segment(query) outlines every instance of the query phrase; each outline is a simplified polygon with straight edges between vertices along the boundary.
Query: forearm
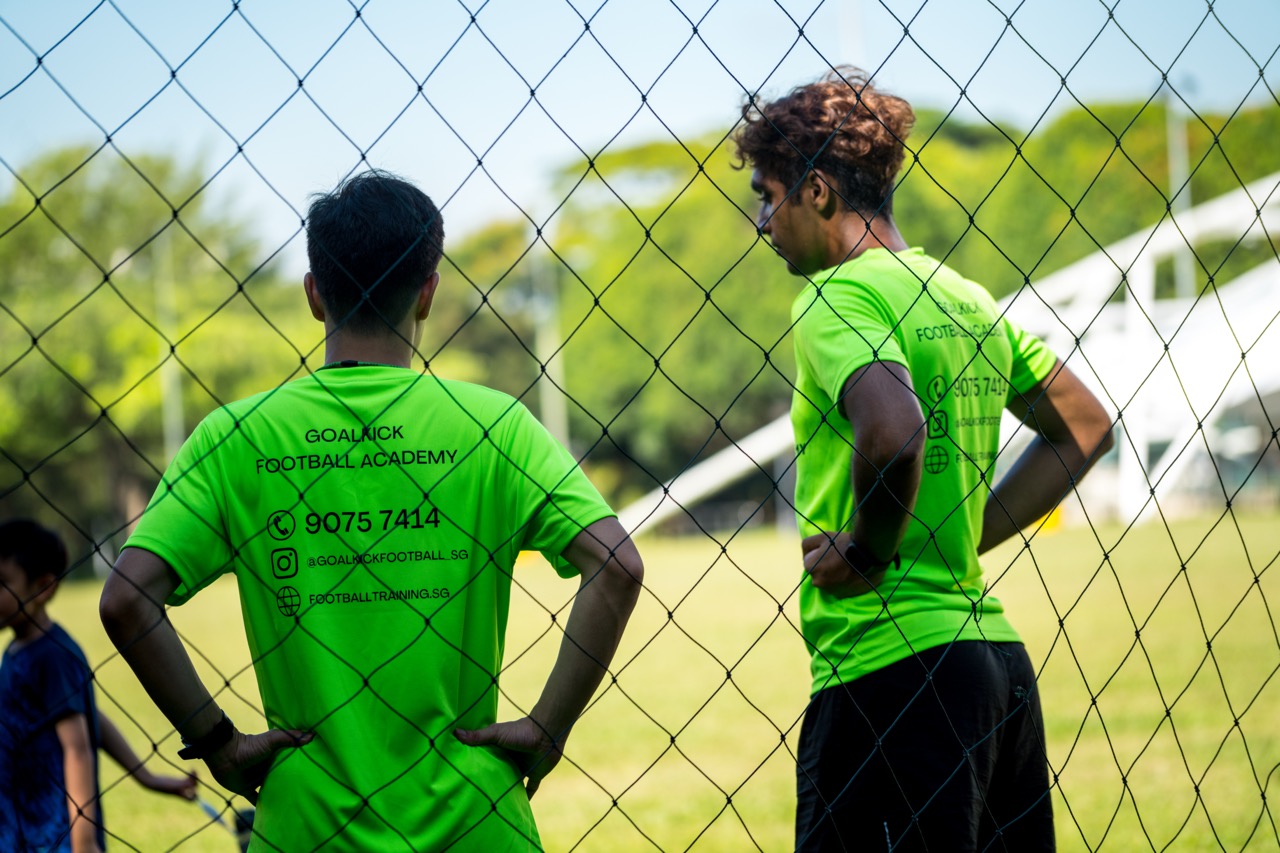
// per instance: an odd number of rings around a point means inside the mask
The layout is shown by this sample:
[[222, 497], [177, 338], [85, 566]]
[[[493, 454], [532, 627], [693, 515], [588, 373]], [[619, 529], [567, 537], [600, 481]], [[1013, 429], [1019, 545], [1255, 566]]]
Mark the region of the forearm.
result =
[[1097, 399], [1068, 368], [1058, 361], [1050, 377], [1013, 402], [1009, 409], [1037, 432], [1031, 443], [992, 491], [985, 506], [982, 532], [977, 551], [982, 554], [1011, 537], [1054, 509], [1088, 471], [1114, 444], [1109, 415]]
[[121, 732], [105, 714], [98, 712], [97, 718], [99, 731], [99, 742], [102, 750], [126, 771], [133, 774], [140, 768], [143, 762], [135, 753]]
[[556, 662], [538, 701], [529, 715], [555, 741], [561, 743], [590, 700], [606, 672], [639, 595], [640, 581], [637, 569], [613, 565], [584, 576], [570, 614]]
[[101, 615], [107, 634], [152, 700], [184, 739], [190, 741], [211, 730], [221, 718], [221, 711], [200, 679], [185, 648], [168, 619], [162, 603], [165, 598], [154, 591], [139, 587], [121, 572], [121, 563], [109, 578], [103, 592]]
[[64, 770], [67, 795], [71, 845], [73, 853], [98, 850], [96, 830], [98, 812], [93, 780], [94, 768], [92, 756], [87, 752], [68, 752], [64, 754]]
[[96, 798], [96, 769], [92, 747], [89, 738], [86, 719], [82, 714], [60, 719], [56, 729], [62, 750], [71, 844], [73, 853], [98, 850], [96, 832], [98, 809]]
[[108, 630], [108, 634], [155, 704], [184, 739], [191, 740], [208, 731], [220, 720], [222, 713], [198, 676], [187, 652], [166, 616], [161, 613], [149, 620], [151, 627], [146, 631]]
[[901, 452], [881, 462], [880, 469], [872, 457], [859, 453], [856, 444], [851, 476], [855, 505], [853, 540], [872, 557], [882, 560], [890, 559], [897, 551], [911, 517], [919, 488], [922, 470], [920, 454], [910, 442]]
[[993, 489], [985, 505], [982, 533], [978, 548], [980, 554], [1007, 540], [1052, 511], [1073, 488], [1092, 463], [1075, 444], [1057, 445], [1037, 435], [1012, 467]]
[[106, 715], [99, 712], [98, 717], [100, 744], [103, 750], [119, 765], [145, 787], [154, 787], [158, 778], [145, 765], [145, 761], [138, 756], [120, 730]]

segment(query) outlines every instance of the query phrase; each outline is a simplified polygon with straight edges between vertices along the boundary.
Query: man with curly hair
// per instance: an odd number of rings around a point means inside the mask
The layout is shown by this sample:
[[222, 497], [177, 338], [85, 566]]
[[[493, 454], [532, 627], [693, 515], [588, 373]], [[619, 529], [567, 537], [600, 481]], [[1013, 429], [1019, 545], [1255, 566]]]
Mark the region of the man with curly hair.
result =
[[[908, 102], [879, 90], [864, 73], [845, 66], [770, 103], [748, 102], [734, 142], [761, 201], [757, 224], [792, 273], [807, 280], [791, 309], [797, 366], [791, 415], [797, 448], [796, 504], [806, 573], [799, 591], [802, 631], [811, 654], [812, 696], [801, 730], [798, 755], [797, 850], [1053, 850], [1054, 842], [1047, 764], [1035, 669], [1000, 603], [986, 591], [978, 556], [1051, 511], [1112, 442], [1109, 417], [1097, 399], [1044, 344], [1002, 315], [988, 291], [906, 243], [893, 220], [893, 192], [915, 116]], [[1032, 442], [998, 482], [993, 482], [1004, 408], [1035, 430]]]

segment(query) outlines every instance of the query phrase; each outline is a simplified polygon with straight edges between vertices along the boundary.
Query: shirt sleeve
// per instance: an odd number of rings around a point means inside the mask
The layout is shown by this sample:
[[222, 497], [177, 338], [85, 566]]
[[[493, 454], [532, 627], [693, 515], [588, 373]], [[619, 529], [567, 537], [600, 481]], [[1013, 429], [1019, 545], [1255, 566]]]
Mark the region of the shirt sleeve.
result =
[[799, 355], [806, 360], [815, 379], [834, 402], [840, 400], [847, 380], [858, 369], [875, 361], [888, 361], [909, 365], [895, 334], [899, 323], [882, 299], [869, 287], [861, 282], [833, 280], [812, 288], [813, 299], [797, 301], [794, 334]]
[[517, 403], [508, 416], [509, 439], [506, 444], [513, 473], [517, 517], [526, 519], [520, 549], [540, 551], [563, 577], [575, 576], [578, 571], [560, 556], [579, 533], [594, 522], [617, 515], [603, 499], [572, 456], [523, 405]]
[[88, 692], [86, 688], [91, 676], [85, 665], [73, 654], [54, 643], [45, 643], [39, 659], [36, 663], [33, 681], [34, 692], [33, 701], [37, 707], [43, 709], [43, 719], [51, 724], [73, 715], [88, 715], [90, 711], [86, 699]]
[[1017, 396], [1023, 394], [1048, 376], [1057, 362], [1056, 354], [1038, 337], [1024, 330], [1006, 317], [1000, 319], [1011, 347], [1012, 357], [1009, 380], [1009, 399], [1013, 400]]
[[184, 603], [223, 574], [232, 571], [234, 550], [230, 542], [224, 514], [222, 510], [222, 480], [214, 453], [218, 444], [209, 425], [214, 413], [200, 424], [184, 444], [164, 475], [150, 502], [125, 546], [148, 550], [165, 560], [179, 577], [180, 585], [166, 603], [174, 606]]

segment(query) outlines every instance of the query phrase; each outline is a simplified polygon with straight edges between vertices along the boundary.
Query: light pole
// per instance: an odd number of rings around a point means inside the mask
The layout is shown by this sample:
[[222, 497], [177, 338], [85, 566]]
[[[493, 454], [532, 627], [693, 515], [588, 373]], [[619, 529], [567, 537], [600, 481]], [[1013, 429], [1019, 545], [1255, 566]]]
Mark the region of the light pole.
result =
[[161, 350], [161, 362], [158, 374], [161, 396], [162, 432], [166, 466], [174, 459], [185, 438], [182, 391], [177, 359], [170, 342], [177, 337], [177, 324], [173, 282], [174, 268], [174, 233], [169, 233], [161, 240], [155, 241], [158, 260], [155, 278], [156, 310], [156, 324], [160, 332]]
[[569, 418], [565, 394], [564, 359], [558, 355], [563, 342], [560, 337], [559, 316], [560, 311], [558, 277], [554, 259], [549, 252], [536, 246], [527, 256], [529, 267], [529, 291], [525, 308], [534, 325], [534, 354], [540, 366], [541, 374], [538, 379], [538, 396], [539, 418], [548, 431], [565, 447], [569, 446]]
[[[1162, 84], [1165, 96], [1166, 114], [1166, 140], [1169, 169], [1169, 185], [1170, 213], [1175, 223], [1182, 222], [1185, 230], [1192, 205], [1191, 190], [1189, 180], [1189, 164], [1185, 117], [1183, 113], [1181, 99], [1167, 79]], [[1195, 294], [1195, 274], [1191, 246], [1183, 245], [1173, 254], [1175, 293], [1178, 298], [1192, 298]], [[1189, 81], [1184, 83], [1184, 90], [1192, 92], [1192, 85]]]

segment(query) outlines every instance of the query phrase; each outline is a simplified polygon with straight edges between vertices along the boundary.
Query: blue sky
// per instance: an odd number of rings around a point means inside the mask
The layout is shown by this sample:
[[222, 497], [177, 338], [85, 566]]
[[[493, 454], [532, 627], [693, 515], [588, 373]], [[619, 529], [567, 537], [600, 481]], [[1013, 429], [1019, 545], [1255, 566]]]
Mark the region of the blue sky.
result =
[[343, 0], [257, 0], [173, 3], [162, 0], [0, 0], [0, 189], [7, 190], [28, 160], [63, 144], [111, 141], [121, 152], [164, 151], [220, 171], [210, 191], [259, 223], [265, 245], [298, 258], [297, 225], [309, 193], [327, 188], [365, 161], [413, 178], [443, 206], [451, 234], [524, 211], [544, 219], [558, 201], [546, 191], [550, 170], [607, 146], [693, 135], [730, 126], [746, 90], [775, 94], [820, 75], [833, 63], [849, 62], [874, 70], [881, 85], [921, 106], [953, 108], [968, 120], [985, 116], [1028, 127], [1074, 103], [1149, 98], [1165, 72], [1191, 109], [1228, 112], [1243, 104], [1271, 103], [1280, 87], [1280, 2], [1267, 0], [1161, 0], [865, 0], [861, 3], [809, 0], [600, 0], [370, 1], [359, 6]]

